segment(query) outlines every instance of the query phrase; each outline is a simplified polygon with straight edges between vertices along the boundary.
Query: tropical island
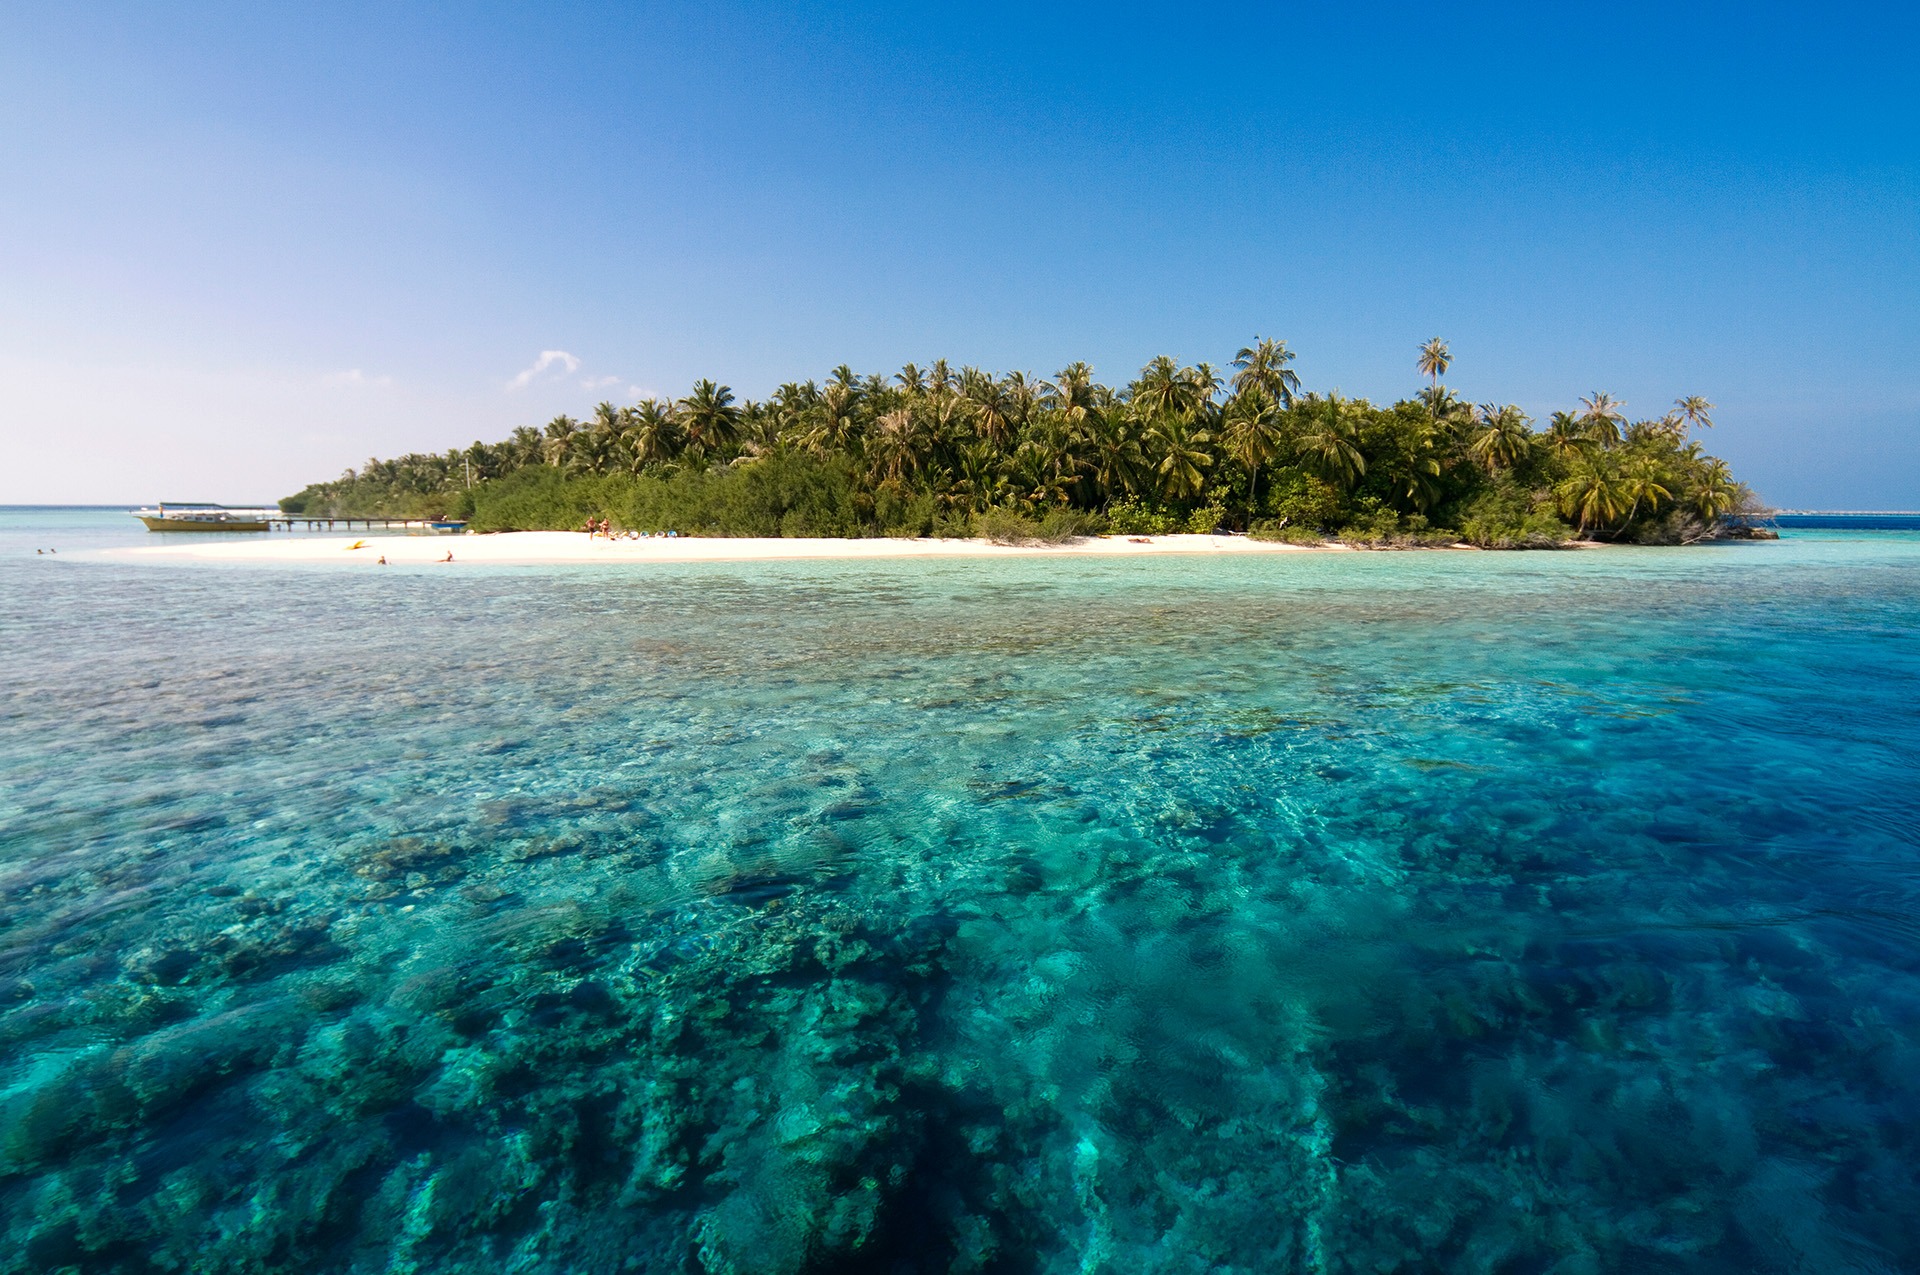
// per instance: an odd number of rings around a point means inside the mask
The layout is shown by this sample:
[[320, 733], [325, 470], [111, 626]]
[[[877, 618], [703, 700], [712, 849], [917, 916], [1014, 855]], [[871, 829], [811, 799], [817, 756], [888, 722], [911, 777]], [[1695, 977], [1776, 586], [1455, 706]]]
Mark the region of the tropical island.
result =
[[1577, 542], [1680, 544], [1738, 533], [1759, 502], [1688, 434], [1712, 426], [1712, 403], [1687, 395], [1658, 417], [1629, 420], [1624, 403], [1597, 391], [1540, 427], [1516, 405], [1465, 403], [1442, 383], [1453, 356], [1439, 337], [1420, 346], [1417, 367], [1429, 384], [1393, 406], [1303, 390], [1285, 341], [1257, 338], [1234, 355], [1230, 374], [1160, 355], [1119, 389], [1097, 382], [1089, 365], [1075, 361], [1049, 378], [909, 364], [890, 377], [837, 368], [824, 380], [782, 384], [767, 400], [738, 399], [728, 386], [703, 378], [679, 399], [648, 398], [625, 408], [603, 401], [587, 422], [563, 415], [494, 444], [373, 461], [280, 501], [284, 512], [316, 517], [462, 518], [473, 531], [569, 530], [603, 518], [618, 530], [724, 537], [928, 537], [1054, 542], [1085, 535], [1244, 532], [1258, 540], [1393, 547], [1466, 543], [1485, 548], [1549, 547]]

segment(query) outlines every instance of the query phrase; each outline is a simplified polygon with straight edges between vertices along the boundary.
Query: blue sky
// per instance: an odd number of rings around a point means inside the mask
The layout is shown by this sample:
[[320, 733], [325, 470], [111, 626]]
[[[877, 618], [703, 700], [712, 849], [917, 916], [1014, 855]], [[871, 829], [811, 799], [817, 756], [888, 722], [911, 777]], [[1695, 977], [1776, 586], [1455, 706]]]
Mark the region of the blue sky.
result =
[[753, 396], [845, 361], [866, 372], [934, 359], [1047, 373], [1076, 357], [1118, 382], [1157, 352], [1223, 364], [1254, 333], [1288, 339], [1307, 385], [1390, 402], [1416, 390], [1415, 346], [1436, 333], [1452, 341], [1462, 396], [1518, 402], [1537, 416], [1603, 388], [1650, 415], [1695, 391], [1720, 405], [1709, 445], [1776, 503], [1825, 507], [1920, 507], [1920, 22], [1913, 7], [1824, 5], [1408, 6], [608, 6], [194, 5], [10, 6], [0, 12], [0, 430], [0, 502], [272, 499], [375, 454], [436, 450], [712, 375]]

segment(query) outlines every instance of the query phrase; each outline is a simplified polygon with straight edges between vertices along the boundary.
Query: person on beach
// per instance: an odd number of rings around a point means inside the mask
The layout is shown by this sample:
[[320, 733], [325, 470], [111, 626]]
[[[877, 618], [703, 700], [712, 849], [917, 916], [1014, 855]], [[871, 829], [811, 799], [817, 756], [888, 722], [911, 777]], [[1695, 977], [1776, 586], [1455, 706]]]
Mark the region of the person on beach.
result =
[[452, 563], [454, 560], [453, 554], [450, 549], [443, 558], [438, 561], [444, 563]]
[[376, 565], [388, 565], [387, 560], [383, 554], [377, 558]]

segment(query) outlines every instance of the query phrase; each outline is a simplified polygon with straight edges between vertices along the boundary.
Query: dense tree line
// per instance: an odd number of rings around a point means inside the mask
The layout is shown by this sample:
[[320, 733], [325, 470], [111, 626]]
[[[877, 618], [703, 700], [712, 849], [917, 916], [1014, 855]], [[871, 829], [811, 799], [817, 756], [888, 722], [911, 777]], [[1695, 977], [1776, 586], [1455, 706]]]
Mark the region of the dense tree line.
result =
[[1285, 342], [1260, 338], [1237, 352], [1227, 371], [1157, 356], [1120, 389], [1099, 383], [1086, 363], [1071, 363], [1049, 379], [936, 363], [861, 377], [843, 364], [823, 382], [785, 383], [764, 401], [738, 400], [729, 387], [702, 379], [681, 399], [600, 405], [586, 422], [566, 417], [461, 451], [378, 460], [283, 500], [285, 510], [312, 514], [468, 517], [480, 529], [574, 526], [593, 515], [636, 529], [715, 534], [996, 534], [1010, 528], [1136, 532], [1231, 529], [1284, 538], [1403, 542], [1464, 537], [1484, 545], [1547, 544], [1575, 537], [1673, 543], [1714, 535], [1752, 496], [1688, 434], [1711, 425], [1711, 403], [1687, 396], [1659, 417], [1631, 420], [1615, 399], [1598, 391], [1540, 426], [1514, 405], [1464, 403], [1441, 382], [1452, 356], [1437, 337], [1421, 347], [1418, 365], [1429, 385], [1392, 407], [1302, 389]]

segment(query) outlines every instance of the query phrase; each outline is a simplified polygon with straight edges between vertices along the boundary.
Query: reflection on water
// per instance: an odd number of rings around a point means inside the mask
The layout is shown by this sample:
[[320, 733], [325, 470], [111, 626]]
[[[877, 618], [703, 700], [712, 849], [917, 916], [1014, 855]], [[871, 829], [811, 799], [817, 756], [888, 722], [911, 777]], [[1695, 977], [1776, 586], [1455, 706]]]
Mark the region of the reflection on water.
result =
[[0, 907], [0, 1269], [179, 1270], [1896, 1271], [1920, 1264], [1912, 1206], [1920, 1049], [1915, 1043], [1920, 544], [1896, 539], [1619, 554], [1307, 556], [1244, 561], [742, 564], [647, 571], [275, 572], [8, 562], [0, 574]]

